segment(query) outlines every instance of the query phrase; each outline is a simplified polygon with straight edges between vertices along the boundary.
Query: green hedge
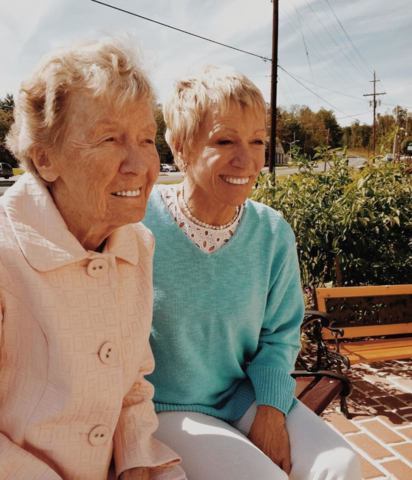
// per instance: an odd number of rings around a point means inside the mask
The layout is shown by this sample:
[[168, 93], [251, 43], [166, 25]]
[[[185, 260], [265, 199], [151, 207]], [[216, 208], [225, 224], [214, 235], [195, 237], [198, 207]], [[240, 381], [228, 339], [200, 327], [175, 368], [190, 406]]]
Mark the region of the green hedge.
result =
[[[363, 171], [358, 171], [347, 165], [346, 152], [331, 151], [324, 147], [318, 147], [314, 159], [301, 157], [297, 151], [294, 162], [298, 167], [300, 172], [274, 184], [273, 177], [269, 174], [260, 177], [252, 198], [280, 211], [295, 231], [301, 268], [303, 286], [318, 286], [331, 281], [335, 286], [398, 284], [412, 283], [412, 170], [404, 163], [373, 163], [371, 159]], [[313, 167], [321, 160], [329, 161], [330, 167], [329, 172], [316, 172]]]

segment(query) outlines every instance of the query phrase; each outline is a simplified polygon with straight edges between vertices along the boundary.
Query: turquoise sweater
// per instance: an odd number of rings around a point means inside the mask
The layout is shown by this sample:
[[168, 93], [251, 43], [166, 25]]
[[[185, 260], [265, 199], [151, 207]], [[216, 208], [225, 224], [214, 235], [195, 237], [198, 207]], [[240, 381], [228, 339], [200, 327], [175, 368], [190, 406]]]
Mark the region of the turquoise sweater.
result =
[[156, 363], [155, 372], [147, 378], [155, 385], [155, 406], [157, 412], [178, 410], [202, 412], [228, 421], [238, 420], [255, 400], [260, 404], [271, 405], [288, 415], [297, 401], [293, 399], [295, 380], [290, 376], [300, 345], [300, 327], [304, 309], [294, 235], [290, 227], [280, 214], [264, 205], [247, 200], [241, 222], [230, 241], [213, 254], [205, 254], [188, 239], [175, 222], [166, 207], [158, 191], [154, 188], [143, 223], [153, 232], [156, 242], [154, 261], [154, 313], [151, 342]]

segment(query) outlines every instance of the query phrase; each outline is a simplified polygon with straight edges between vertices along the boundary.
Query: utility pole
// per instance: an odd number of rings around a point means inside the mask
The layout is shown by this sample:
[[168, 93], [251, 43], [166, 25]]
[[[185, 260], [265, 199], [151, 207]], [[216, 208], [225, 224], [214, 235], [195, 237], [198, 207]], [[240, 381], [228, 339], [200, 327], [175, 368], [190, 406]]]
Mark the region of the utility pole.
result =
[[[329, 136], [330, 130], [328, 127], [327, 132], [326, 148], [327, 147], [328, 147], [329, 140]], [[326, 172], [326, 163], [327, 163], [325, 159], [324, 164], [324, 172]]]
[[277, 105], [277, 75], [278, 53], [278, 41], [279, 19], [279, 0], [272, 0], [273, 6], [273, 18], [272, 41], [272, 55], [271, 78], [271, 95], [270, 118], [270, 128], [269, 151], [269, 172], [273, 172], [275, 175], [276, 153], [276, 127]]
[[[374, 80], [369, 82], [374, 83], [373, 90], [373, 94], [365, 94], [362, 96], [373, 96], [373, 100], [370, 104], [373, 102], [373, 155], [375, 152], [376, 132], [376, 107], [377, 105], [376, 96], [386, 94], [386, 92], [378, 93], [376, 93], [376, 82], [380, 81], [381, 80], [376, 80], [376, 73], [374, 70]], [[379, 104], [380, 106], [380, 102], [379, 100]]]
[[395, 121], [394, 139], [393, 144], [393, 162], [395, 162], [396, 156], [396, 147], [397, 133], [398, 133], [396, 129], [397, 128], [398, 120], [398, 106], [396, 106], [395, 109], [396, 116]]

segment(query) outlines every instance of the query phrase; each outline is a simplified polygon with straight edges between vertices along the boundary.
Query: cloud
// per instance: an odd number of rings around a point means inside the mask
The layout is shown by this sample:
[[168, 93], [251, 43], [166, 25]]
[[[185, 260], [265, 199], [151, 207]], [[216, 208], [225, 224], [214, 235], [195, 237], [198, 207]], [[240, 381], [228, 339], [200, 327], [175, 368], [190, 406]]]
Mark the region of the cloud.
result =
[[[153, 76], [162, 100], [166, 97], [175, 79], [206, 63], [231, 65], [249, 76], [264, 93], [266, 100], [270, 101], [270, 79], [271, 65], [257, 58], [213, 44], [97, 4], [89, 0], [15, 0], [3, 2], [0, 22], [0, 47], [3, 60], [0, 78], [0, 97], [9, 92], [17, 93], [19, 83], [32, 69], [41, 56], [55, 47], [66, 43], [109, 34], [130, 33], [146, 47], [148, 60], [155, 66]], [[350, 114], [365, 112], [369, 108], [362, 95], [371, 91], [373, 72], [364, 64], [336, 21], [326, 0], [291, 0], [280, 2], [280, 26], [279, 63], [290, 72], [312, 82], [312, 78], [295, 7], [299, 12], [315, 83], [358, 98], [352, 99], [303, 82], [309, 88], [343, 112]], [[412, 5], [411, 0], [328, 0], [353, 42], [382, 81], [380, 86], [386, 90], [388, 102], [412, 106], [412, 52], [408, 43]], [[103, 0], [108, 3], [200, 35], [264, 56], [271, 56], [272, 26], [272, 3], [268, 0], [155, 0]], [[305, 104], [316, 111], [320, 105], [332, 108], [294, 80], [279, 72], [279, 102], [285, 106], [295, 103]], [[338, 47], [321, 24], [320, 19], [331, 34]], [[367, 114], [358, 118], [368, 120]], [[350, 123], [353, 119], [341, 120]], [[337, 116], [344, 116], [337, 110]]]

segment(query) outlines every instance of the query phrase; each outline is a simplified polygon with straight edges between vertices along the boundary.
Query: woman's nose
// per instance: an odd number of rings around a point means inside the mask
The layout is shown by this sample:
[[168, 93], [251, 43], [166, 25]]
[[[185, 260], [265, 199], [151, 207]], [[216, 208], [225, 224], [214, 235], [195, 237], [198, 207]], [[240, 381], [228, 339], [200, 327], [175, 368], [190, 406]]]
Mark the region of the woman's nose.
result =
[[132, 173], [136, 175], [140, 175], [146, 173], [148, 169], [148, 159], [147, 159], [144, 151], [137, 146], [130, 146], [127, 150], [126, 156], [123, 160], [119, 169], [120, 173]]
[[239, 144], [237, 148], [233, 159], [232, 160], [232, 164], [236, 166], [243, 167], [248, 166], [252, 161], [253, 163], [253, 158], [252, 153], [249, 148], [248, 145]]

